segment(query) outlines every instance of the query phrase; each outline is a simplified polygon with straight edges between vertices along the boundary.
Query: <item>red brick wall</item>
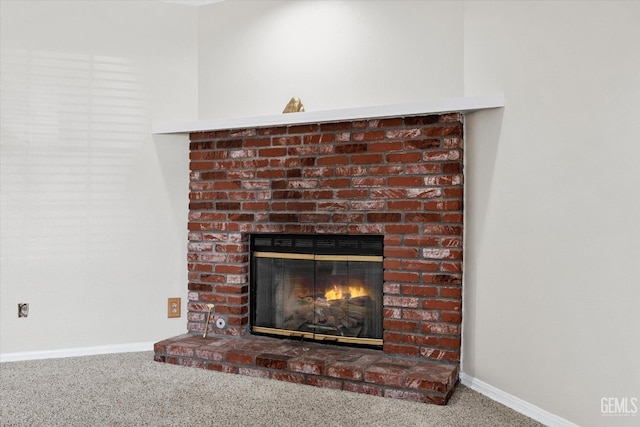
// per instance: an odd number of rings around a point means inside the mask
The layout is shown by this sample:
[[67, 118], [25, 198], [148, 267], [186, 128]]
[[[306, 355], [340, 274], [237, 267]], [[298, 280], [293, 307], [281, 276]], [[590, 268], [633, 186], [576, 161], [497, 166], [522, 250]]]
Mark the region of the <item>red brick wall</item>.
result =
[[384, 234], [384, 352], [452, 362], [459, 361], [461, 340], [463, 197], [463, 126], [461, 113], [423, 116], [191, 133], [190, 149], [190, 194], [188, 266], [189, 274], [188, 330], [202, 334], [208, 303], [216, 304], [215, 313], [227, 319], [228, 327], [220, 331], [210, 324], [210, 334], [246, 335], [249, 329], [249, 253], [248, 236], [251, 232]]

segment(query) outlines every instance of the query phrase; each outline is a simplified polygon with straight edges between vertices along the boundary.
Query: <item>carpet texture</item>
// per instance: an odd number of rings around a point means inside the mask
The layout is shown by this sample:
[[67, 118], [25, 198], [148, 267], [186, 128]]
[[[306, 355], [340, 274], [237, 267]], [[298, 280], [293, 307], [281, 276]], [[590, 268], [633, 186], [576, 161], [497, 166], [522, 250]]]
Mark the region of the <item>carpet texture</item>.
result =
[[142, 352], [69, 358], [0, 363], [1, 411], [0, 426], [293, 426], [297, 427], [366, 426], [394, 427], [407, 426], [539, 426], [542, 425], [463, 386], [459, 386], [447, 406], [438, 406], [264, 379], [153, 362], [153, 352]]

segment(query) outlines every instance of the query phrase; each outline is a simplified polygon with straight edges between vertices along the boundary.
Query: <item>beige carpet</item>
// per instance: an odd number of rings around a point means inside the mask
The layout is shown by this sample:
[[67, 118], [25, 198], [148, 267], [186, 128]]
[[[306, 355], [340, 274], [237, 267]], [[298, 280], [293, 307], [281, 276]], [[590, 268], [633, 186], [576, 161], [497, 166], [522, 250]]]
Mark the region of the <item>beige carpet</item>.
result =
[[221, 373], [154, 362], [152, 352], [132, 353], [5, 363], [0, 364], [1, 410], [0, 426], [271, 426], [350, 426], [378, 426], [382, 427], [417, 426], [538, 426], [541, 425], [463, 386], [459, 386], [447, 406], [437, 406], [263, 379]]

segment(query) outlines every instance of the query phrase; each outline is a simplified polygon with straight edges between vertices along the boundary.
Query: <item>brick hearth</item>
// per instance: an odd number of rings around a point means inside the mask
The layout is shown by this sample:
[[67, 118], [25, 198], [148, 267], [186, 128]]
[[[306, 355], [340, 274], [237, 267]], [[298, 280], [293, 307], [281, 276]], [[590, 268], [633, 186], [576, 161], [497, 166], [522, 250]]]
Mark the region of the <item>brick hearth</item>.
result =
[[445, 404], [452, 393], [458, 377], [457, 365], [435, 363], [390, 355], [378, 350], [359, 349], [257, 336], [249, 336], [242, 339], [219, 336], [207, 338], [186, 334], [155, 343], [155, 360], [163, 362], [224, 372], [278, 380], [361, 393], [428, 403]]
[[[156, 360], [232, 372], [265, 375], [273, 378], [346, 389], [444, 404], [456, 382], [460, 356], [462, 303], [463, 159], [463, 114], [455, 113], [195, 132], [191, 133], [188, 269], [188, 335], [158, 343]], [[367, 350], [250, 336], [249, 307], [249, 237], [251, 233], [341, 234], [376, 234], [384, 236], [383, 350]], [[304, 373], [296, 370], [298, 354], [305, 354], [323, 368], [322, 373]], [[216, 304], [208, 339], [202, 339], [209, 302]], [[340, 365], [348, 373], [362, 376], [358, 381], [340, 377]], [[214, 321], [222, 317], [227, 325], [219, 330]], [[419, 380], [420, 375], [438, 380]]]

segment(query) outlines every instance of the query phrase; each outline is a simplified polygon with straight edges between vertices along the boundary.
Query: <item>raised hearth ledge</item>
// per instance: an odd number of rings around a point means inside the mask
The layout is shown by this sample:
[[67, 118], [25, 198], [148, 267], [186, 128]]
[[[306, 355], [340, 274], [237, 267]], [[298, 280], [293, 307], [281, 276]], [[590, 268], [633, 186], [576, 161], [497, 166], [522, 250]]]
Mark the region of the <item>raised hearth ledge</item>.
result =
[[491, 96], [435, 99], [411, 103], [391, 105], [371, 106], [330, 110], [268, 115], [248, 117], [236, 117], [204, 120], [189, 122], [163, 123], [153, 124], [152, 129], [152, 134], [170, 134], [217, 130], [236, 129], [255, 127], [307, 124], [366, 119], [372, 119], [397, 116], [408, 116], [454, 112], [468, 113], [480, 110], [505, 107], [505, 100], [503, 95]]

